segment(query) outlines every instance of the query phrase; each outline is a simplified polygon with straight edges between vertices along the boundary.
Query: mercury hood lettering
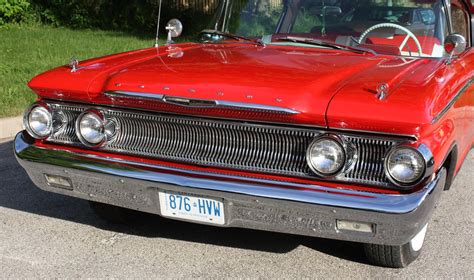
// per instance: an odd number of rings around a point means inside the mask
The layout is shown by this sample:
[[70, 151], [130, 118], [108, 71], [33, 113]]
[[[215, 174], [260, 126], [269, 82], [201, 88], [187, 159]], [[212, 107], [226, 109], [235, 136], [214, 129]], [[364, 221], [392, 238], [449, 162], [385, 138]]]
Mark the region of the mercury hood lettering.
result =
[[106, 92], [105, 95], [111, 98], [118, 97], [132, 98], [139, 99], [148, 99], [181, 106], [193, 108], [219, 108], [226, 107], [231, 109], [250, 110], [264, 111], [277, 113], [290, 114], [298, 114], [300, 112], [286, 108], [274, 106], [270, 106], [258, 104], [233, 102], [227, 101], [216, 100], [194, 99], [150, 93], [131, 92], [119, 91], [112, 91], [110, 92]]

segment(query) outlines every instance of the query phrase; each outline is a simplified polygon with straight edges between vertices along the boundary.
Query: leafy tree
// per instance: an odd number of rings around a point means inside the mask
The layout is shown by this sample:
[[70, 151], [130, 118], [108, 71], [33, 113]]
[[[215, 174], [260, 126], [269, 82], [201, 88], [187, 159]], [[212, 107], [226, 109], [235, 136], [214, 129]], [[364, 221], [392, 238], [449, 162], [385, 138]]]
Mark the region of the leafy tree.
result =
[[8, 23], [15, 23], [22, 22], [27, 16], [29, 9], [30, 5], [29, 1], [25, 0], [0, 0], [0, 27]]

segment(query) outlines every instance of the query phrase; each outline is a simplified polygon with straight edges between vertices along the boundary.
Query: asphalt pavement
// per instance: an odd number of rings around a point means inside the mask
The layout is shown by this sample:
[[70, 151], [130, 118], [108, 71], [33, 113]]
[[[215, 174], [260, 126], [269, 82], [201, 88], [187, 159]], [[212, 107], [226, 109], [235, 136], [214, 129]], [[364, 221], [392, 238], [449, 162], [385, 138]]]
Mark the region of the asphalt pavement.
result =
[[470, 153], [450, 192], [444, 192], [432, 219], [421, 258], [406, 269], [388, 269], [368, 265], [360, 244], [240, 229], [224, 229], [169, 220], [145, 214], [142, 222], [128, 225], [112, 225], [98, 218], [90, 209], [86, 201], [45, 192], [36, 188], [16, 161], [13, 154], [11, 141], [0, 142], [0, 279], [49, 278], [106, 278], [133, 279], [156, 278], [164, 279], [177, 278], [280, 278], [365, 279], [369, 278], [424, 279], [459, 278], [474, 279], [474, 150]]

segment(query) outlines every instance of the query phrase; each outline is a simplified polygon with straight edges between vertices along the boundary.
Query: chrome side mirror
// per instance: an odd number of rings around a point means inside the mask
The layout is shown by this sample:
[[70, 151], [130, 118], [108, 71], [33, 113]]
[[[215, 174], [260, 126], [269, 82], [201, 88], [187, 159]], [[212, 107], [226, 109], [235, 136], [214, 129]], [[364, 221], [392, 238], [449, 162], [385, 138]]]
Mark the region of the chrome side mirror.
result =
[[170, 45], [170, 44], [174, 43], [172, 39], [180, 36], [183, 30], [183, 26], [180, 20], [176, 19], [172, 19], [167, 23], [166, 27], [165, 27], [168, 32], [168, 36], [167, 38], [166, 45]]
[[451, 63], [454, 57], [460, 54], [465, 51], [467, 46], [467, 42], [465, 38], [461, 35], [456, 33], [454, 33], [447, 36], [444, 42], [444, 48], [445, 52], [449, 55], [447, 62], [447, 65]]

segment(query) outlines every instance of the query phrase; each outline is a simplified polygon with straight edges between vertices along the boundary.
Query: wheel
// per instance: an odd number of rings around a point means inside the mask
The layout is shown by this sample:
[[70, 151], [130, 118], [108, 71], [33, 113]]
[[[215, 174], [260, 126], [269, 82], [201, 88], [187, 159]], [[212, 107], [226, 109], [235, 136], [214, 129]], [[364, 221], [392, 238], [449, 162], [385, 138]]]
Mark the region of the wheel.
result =
[[403, 245], [399, 246], [380, 245], [372, 244], [364, 244], [365, 253], [368, 259], [372, 264], [385, 267], [396, 268], [402, 268], [407, 266], [415, 260], [417, 259], [421, 252], [427, 230], [427, 225], [425, 225], [415, 237], [409, 242]]
[[143, 219], [144, 213], [137, 211], [112, 205], [91, 201], [89, 201], [90, 206], [97, 216], [109, 222], [117, 224], [128, 224], [132, 223], [137, 222]]

